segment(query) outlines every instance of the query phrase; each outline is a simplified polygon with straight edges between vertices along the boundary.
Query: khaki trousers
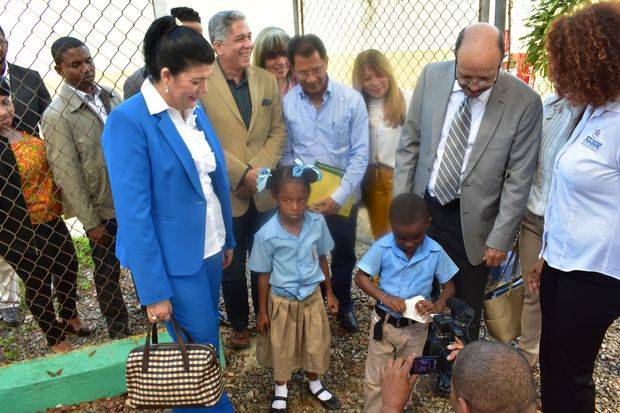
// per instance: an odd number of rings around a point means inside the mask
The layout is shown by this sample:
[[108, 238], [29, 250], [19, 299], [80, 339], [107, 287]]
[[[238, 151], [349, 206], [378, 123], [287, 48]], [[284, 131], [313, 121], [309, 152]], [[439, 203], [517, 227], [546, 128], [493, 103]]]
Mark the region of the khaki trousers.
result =
[[378, 166], [372, 165], [368, 167], [365, 177], [364, 199], [368, 212], [372, 234], [374, 239], [376, 240], [391, 231], [389, 220], [389, 207], [392, 199], [393, 189], [393, 169], [382, 165]]
[[[537, 363], [539, 352], [539, 345], [541, 333], [541, 313], [539, 295], [530, 293], [526, 287], [526, 289], [521, 319], [521, 335], [519, 341], [519, 347], [531, 366]], [[519, 244], [520, 258], [521, 268], [524, 280], [527, 281], [525, 276], [529, 271], [531, 267], [537, 260], [541, 250], [542, 244], [542, 236], [544, 228], [544, 218], [536, 215], [527, 210], [521, 224]]]
[[417, 356], [421, 356], [423, 351], [427, 336], [428, 328], [428, 324], [424, 323], [418, 323], [402, 328], [396, 328], [390, 324], [384, 323], [383, 328], [383, 340], [379, 341], [373, 339], [374, 325], [380, 318], [373, 309], [371, 317], [369, 341], [365, 371], [364, 390], [365, 412], [374, 413], [380, 413], [382, 402], [380, 379], [380, 370], [387, 364], [388, 360], [399, 357], [404, 359], [414, 352]]

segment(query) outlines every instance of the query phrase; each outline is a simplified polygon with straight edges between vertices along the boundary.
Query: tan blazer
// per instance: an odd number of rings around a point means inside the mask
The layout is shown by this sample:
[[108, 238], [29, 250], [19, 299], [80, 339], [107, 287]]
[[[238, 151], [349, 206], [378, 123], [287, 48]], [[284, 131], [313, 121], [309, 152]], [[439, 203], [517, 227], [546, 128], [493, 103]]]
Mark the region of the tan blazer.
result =
[[[65, 218], [76, 216], [87, 231], [96, 227], [104, 220], [115, 216], [111, 191], [101, 143], [101, 137], [104, 125], [100, 117], [83, 102], [70, 86], [63, 84], [58, 95], [47, 108], [42, 117], [41, 123], [42, 135], [45, 140], [48, 160], [55, 182], [61, 190]], [[123, 101], [113, 90], [101, 86], [101, 97], [108, 113]]]
[[[261, 68], [249, 67], [246, 72], [252, 105], [252, 114], [249, 131], [246, 127], [218, 62], [213, 65], [213, 74], [207, 83], [209, 92], [201, 99], [206, 112], [224, 149], [231, 187], [231, 196], [233, 218], [246, 214], [249, 204], [249, 199], [240, 197], [232, 193], [239, 185], [248, 167], [260, 167], [275, 168], [281, 157], [286, 137], [281, 100], [275, 76]], [[274, 208], [275, 203], [268, 190], [253, 196], [257, 210], [261, 212]]]

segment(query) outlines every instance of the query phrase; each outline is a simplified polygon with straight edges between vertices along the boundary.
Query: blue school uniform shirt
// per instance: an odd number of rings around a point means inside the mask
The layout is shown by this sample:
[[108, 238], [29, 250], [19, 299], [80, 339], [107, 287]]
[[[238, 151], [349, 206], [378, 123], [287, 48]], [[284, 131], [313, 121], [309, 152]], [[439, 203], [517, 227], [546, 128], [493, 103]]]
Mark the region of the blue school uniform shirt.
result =
[[271, 272], [270, 283], [273, 294], [291, 299], [302, 300], [308, 297], [325, 278], [319, 264], [319, 257], [325, 255], [334, 248], [334, 244], [325, 221], [322, 215], [308, 211], [304, 215], [304, 219], [299, 237], [292, 235], [281, 226], [278, 213], [265, 223], [255, 235], [249, 265], [250, 270], [261, 273]]
[[[393, 233], [389, 233], [375, 242], [356, 266], [361, 270], [372, 276], [379, 275], [379, 288], [385, 293], [405, 300], [420, 295], [429, 301], [432, 287], [434, 277], [442, 284], [446, 283], [458, 272], [458, 268], [439, 244], [427, 236], [416, 250], [409, 261], [406, 255], [396, 244]], [[401, 314], [395, 313], [383, 304], [381, 308], [396, 318], [402, 318]]]

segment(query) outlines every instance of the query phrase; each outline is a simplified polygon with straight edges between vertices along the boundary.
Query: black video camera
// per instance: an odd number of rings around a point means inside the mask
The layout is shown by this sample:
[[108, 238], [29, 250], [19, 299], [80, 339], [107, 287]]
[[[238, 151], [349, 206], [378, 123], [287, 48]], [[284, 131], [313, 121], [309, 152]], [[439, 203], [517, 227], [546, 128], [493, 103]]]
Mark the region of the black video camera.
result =
[[451, 311], [451, 316], [440, 314], [434, 315], [430, 324], [427, 339], [424, 350], [424, 356], [416, 358], [412, 367], [411, 374], [438, 374], [436, 389], [437, 393], [444, 395], [448, 395], [450, 391], [450, 384], [452, 363], [446, 359], [450, 352], [447, 348], [448, 345], [455, 342], [457, 337], [463, 342], [467, 342], [465, 335], [468, 326], [473, 319], [474, 315], [473, 309], [468, 305], [457, 299], [453, 298], [448, 300], [447, 306]]

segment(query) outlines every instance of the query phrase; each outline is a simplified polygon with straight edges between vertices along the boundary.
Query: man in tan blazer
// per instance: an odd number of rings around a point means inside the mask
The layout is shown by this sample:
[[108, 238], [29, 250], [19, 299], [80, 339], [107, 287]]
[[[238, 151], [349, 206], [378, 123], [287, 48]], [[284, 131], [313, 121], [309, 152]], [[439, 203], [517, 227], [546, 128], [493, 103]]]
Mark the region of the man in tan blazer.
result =
[[[258, 67], [250, 67], [250, 57], [253, 45], [250, 30], [242, 13], [230, 10], [216, 13], [209, 22], [209, 36], [217, 55], [212, 77], [208, 81], [208, 93], [202, 98], [202, 102], [224, 150], [230, 179], [234, 237], [237, 243], [231, 265], [223, 271], [222, 288], [227, 314], [233, 330], [233, 335], [229, 343], [232, 348], [244, 348], [250, 346], [248, 329], [249, 311], [246, 274], [247, 253], [251, 248], [254, 234], [272, 214], [275, 203], [268, 191], [257, 193], [256, 182], [260, 168], [275, 168], [280, 160], [286, 136], [281, 103], [276, 78], [268, 72]], [[257, 289], [257, 274], [253, 273], [251, 277], [252, 297], [255, 316], [258, 312]]]
[[42, 134], [46, 144], [48, 160], [55, 181], [61, 191], [65, 218], [77, 217], [83, 225], [90, 242], [95, 269], [93, 275], [101, 312], [106, 320], [110, 338], [119, 338], [128, 335], [128, 312], [121, 292], [120, 281], [120, 265], [115, 253], [116, 222], [112, 196], [100, 140], [106, 119], [111, 110], [123, 101], [113, 90], [95, 84], [95, 67], [89, 50], [83, 42], [71, 37], [61, 37], [52, 44], [52, 55], [55, 61], [55, 69], [64, 81], [57, 96], [44, 112], [41, 122]]

